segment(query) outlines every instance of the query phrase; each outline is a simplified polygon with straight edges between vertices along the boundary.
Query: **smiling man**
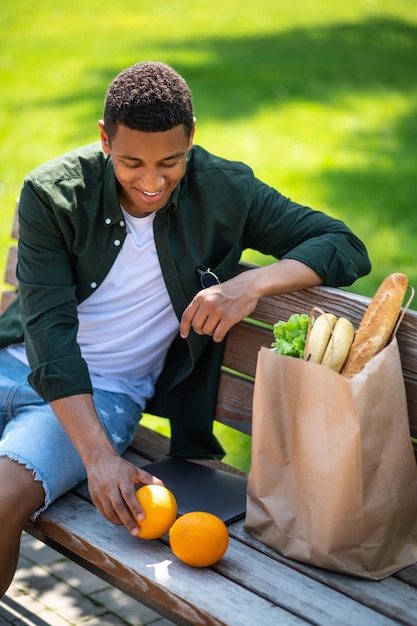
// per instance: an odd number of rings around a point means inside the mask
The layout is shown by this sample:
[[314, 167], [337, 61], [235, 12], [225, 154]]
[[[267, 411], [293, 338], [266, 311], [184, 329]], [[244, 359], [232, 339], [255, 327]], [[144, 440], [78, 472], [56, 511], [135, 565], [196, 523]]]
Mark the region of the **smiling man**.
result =
[[[222, 457], [223, 450], [211, 432], [224, 338], [231, 327], [253, 311], [260, 297], [323, 284], [335, 286], [349, 285], [371, 269], [365, 247], [344, 223], [292, 201], [257, 179], [246, 165], [221, 159], [194, 145], [195, 123], [190, 90], [182, 77], [166, 64], [145, 61], [124, 70], [111, 82], [105, 99], [104, 120], [99, 122], [100, 142], [75, 150], [37, 168], [24, 180], [19, 210], [18, 298], [0, 319], [0, 521], [0, 594], [8, 588], [16, 567], [21, 532], [26, 520], [35, 517], [60, 495], [86, 477], [93, 502], [107, 519], [137, 534], [143, 514], [135, 496], [135, 486], [160, 481], [120, 457], [132, 439], [143, 410], [170, 418], [172, 455]], [[246, 247], [277, 257], [276, 263], [236, 275], [237, 263]], [[206, 280], [208, 268], [212, 270], [208, 289]]]
[[112, 158], [115, 175], [118, 182], [118, 192], [120, 203], [127, 212], [138, 219], [158, 210], [167, 204], [174, 190], [185, 173], [188, 152], [191, 148], [194, 131], [194, 125], [189, 134], [182, 124], [166, 131], [150, 133], [131, 129], [125, 126], [120, 125], [114, 137], [110, 138], [106, 131], [105, 123], [100, 120], [99, 125], [103, 151]]

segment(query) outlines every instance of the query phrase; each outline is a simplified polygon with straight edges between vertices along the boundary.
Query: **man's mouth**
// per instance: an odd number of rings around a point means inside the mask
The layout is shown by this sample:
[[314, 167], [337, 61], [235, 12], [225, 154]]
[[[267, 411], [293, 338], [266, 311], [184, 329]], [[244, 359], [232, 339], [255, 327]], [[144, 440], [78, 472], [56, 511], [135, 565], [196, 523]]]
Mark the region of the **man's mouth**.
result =
[[133, 187], [132, 190], [136, 196], [137, 199], [147, 205], [152, 206], [159, 203], [163, 201], [167, 193], [169, 186], [165, 186], [157, 191], [149, 191], [139, 187]]
[[161, 193], [162, 190], [154, 192], [149, 192], [144, 190], [140, 190], [147, 196], [152, 197], [157, 195]]

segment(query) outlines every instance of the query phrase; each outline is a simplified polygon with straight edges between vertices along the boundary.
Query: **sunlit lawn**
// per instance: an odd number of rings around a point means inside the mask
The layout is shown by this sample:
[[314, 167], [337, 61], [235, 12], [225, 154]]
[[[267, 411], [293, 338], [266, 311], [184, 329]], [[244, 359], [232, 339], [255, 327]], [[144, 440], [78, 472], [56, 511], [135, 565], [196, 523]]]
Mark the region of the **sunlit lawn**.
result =
[[[407, 273], [412, 284], [417, 287], [417, 265], [415, 261], [416, 199], [417, 92], [416, 71], [417, 47], [417, 3], [406, 0], [351, 0], [346, 4], [327, 0], [294, 0], [290, 3], [279, 0], [192, 2], [188, 0], [172, 0], [166, 3], [133, 3], [129, 0], [107, 4], [94, 0], [57, 3], [51, 0], [2, 0], [0, 11], [0, 75], [2, 96], [0, 100], [0, 272], [3, 276], [13, 206], [25, 173], [45, 160], [97, 138], [96, 120], [101, 116], [103, 98], [108, 82], [121, 68], [143, 59], [156, 59], [170, 63], [186, 77], [192, 89], [198, 122], [196, 141], [216, 153], [249, 163], [261, 178], [298, 201], [326, 211], [347, 222], [367, 244], [374, 267], [371, 275], [356, 282], [352, 289], [371, 296], [383, 278], [393, 270]], [[238, 442], [227, 459], [247, 468], [247, 443]], [[257, 255], [245, 255], [253, 261], [266, 262]], [[232, 446], [226, 437], [228, 452]]]

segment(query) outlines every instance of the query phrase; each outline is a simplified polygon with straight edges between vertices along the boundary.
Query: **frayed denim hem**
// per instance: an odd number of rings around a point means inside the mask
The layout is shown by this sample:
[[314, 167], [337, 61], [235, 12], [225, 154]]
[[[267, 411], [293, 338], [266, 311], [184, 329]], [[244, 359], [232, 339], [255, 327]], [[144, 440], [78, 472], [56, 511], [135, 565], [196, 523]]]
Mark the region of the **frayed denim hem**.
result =
[[30, 518], [30, 521], [35, 521], [40, 514], [46, 510], [51, 503], [51, 496], [45, 480], [40, 474], [36, 468], [29, 462], [18, 455], [14, 453], [7, 451], [0, 451], [0, 457], [6, 457], [23, 465], [30, 471], [32, 471], [35, 482], [36, 481], [42, 482], [43, 489], [45, 493], [45, 500], [43, 506], [38, 509]]

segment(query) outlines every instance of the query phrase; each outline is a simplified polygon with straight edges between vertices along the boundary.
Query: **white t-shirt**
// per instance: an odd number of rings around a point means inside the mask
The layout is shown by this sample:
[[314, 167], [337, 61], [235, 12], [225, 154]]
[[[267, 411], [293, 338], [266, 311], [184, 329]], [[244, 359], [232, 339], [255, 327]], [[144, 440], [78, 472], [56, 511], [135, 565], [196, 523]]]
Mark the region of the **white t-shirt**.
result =
[[[179, 328], [179, 323], [172, 306], [162, 274], [156, 250], [153, 231], [154, 214], [141, 218], [133, 218], [122, 209], [126, 221], [127, 235], [113, 266], [101, 285], [84, 301], [78, 306], [79, 328], [77, 338], [82, 354], [88, 365], [93, 387], [115, 392], [125, 393], [143, 407], [146, 400], [152, 396], [155, 382], [162, 369], [168, 349]], [[17, 347], [12, 351], [17, 357], [22, 359]]]

